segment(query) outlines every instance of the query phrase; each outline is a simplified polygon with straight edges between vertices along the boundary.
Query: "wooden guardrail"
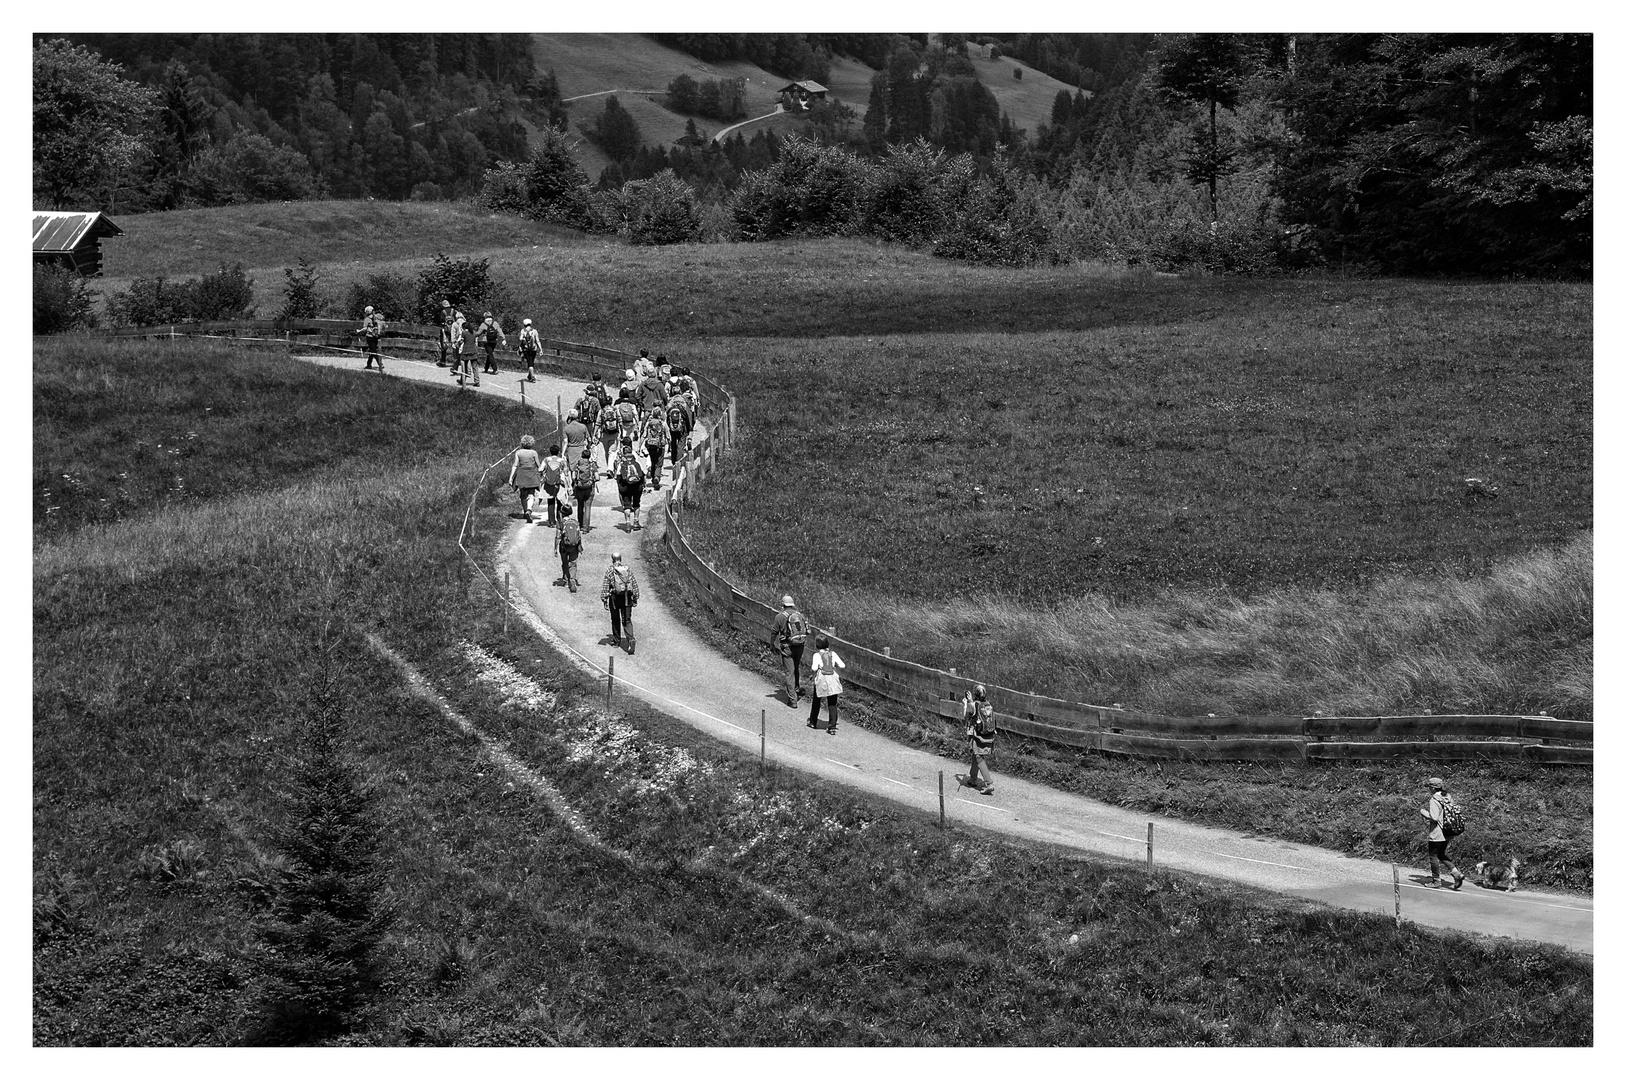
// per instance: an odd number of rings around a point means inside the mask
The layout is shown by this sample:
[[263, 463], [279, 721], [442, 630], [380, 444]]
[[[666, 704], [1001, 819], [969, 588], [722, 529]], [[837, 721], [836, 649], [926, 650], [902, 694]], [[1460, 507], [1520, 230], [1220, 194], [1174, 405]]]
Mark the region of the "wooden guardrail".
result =
[[[1178, 717], [1069, 701], [987, 685], [999, 729], [1061, 745], [1119, 754], [1177, 760], [1283, 762], [1493, 758], [1555, 764], [1592, 764], [1593, 723], [1543, 716], [1413, 715], [1401, 716], [1246, 716]], [[699, 485], [717, 469], [719, 456], [736, 440], [737, 400], [723, 385], [695, 372], [706, 437], [692, 445], [665, 505], [664, 541], [693, 595], [718, 622], [767, 642], [776, 608], [741, 593], [694, 550], [680, 528], [680, 507], [695, 500]], [[961, 696], [979, 681], [882, 654], [824, 630], [847, 664], [843, 679], [888, 699], [958, 723]], [[162, 337], [204, 335], [275, 336], [297, 346], [316, 336], [355, 340], [353, 320], [250, 320], [114, 330], [116, 336]], [[617, 378], [637, 357], [622, 350], [545, 338], [537, 367], [571, 375], [595, 371]], [[389, 347], [438, 350], [438, 327], [397, 323]]]

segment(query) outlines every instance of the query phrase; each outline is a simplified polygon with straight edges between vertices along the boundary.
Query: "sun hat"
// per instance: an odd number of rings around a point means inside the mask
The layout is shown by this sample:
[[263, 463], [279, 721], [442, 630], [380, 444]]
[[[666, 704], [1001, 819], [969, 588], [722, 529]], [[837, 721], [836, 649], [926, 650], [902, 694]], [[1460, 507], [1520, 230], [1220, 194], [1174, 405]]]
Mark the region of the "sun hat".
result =
[[1438, 789], [1443, 789], [1445, 786], [1443, 779], [1439, 777], [1432, 777], [1427, 781], [1431, 788]]
[[522, 320], [522, 325], [528, 326], [532, 324], [532, 320], [530, 318], [526, 318]]
[[794, 607], [794, 601], [791, 595], [787, 594], [782, 597], [782, 605], [785, 607]]
[[373, 314], [374, 309], [371, 305], [364, 307], [364, 314]]
[[451, 306], [449, 299], [443, 299], [441, 306], [444, 308], [450, 308]]

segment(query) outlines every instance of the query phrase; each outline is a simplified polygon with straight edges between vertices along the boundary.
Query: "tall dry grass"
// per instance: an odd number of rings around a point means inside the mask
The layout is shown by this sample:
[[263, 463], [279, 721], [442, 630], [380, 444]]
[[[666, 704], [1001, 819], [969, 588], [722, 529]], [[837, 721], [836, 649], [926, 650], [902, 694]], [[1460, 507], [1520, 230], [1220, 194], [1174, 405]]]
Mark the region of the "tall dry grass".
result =
[[[931, 666], [956, 668], [992, 683], [1100, 704], [1116, 702], [1178, 714], [1466, 712], [1539, 712], [1575, 719], [1592, 718], [1592, 534], [1588, 531], [1570, 544], [1502, 561], [1484, 576], [1389, 574], [1366, 586], [1339, 590], [1281, 588], [1247, 599], [1212, 590], [1174, 590], [1140, 604], [1120, 605], [1094, 593], [1047, 602], [1027, 602], [996, 594], [969, 594], [938, 601], [912, 601], [830, 581], [803, 585], [802, 605], [849, 638]], [[748, 591], [763, 598], [775, 593], [771, 583], [758, 581]]]

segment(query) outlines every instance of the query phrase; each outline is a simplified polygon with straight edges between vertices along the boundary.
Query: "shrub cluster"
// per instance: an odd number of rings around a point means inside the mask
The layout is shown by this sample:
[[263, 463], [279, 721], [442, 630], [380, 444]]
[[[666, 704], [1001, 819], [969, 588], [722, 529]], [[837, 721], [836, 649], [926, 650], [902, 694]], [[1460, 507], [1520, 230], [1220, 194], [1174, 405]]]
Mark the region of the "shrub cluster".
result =
[[35, 263], [33, 267], [33, 333], [38, 334], [52, 334], [78, 328], [93, 328], [97, 321], [93, 310], [94, 294], [88, 287], [83, 276], [69, 269], [49, 264]]
[[779, 158], [768, 168], [746, 175], [730, 204], [738, 239], [763, 240], [784, 236], [869, 235], [931, 249], [941, 256], [979, 263], [1025, 265], [1054, 258], [1037, 183], [1019, 177], [1004, 158], [997, 156], [980, 172], [970, 154], [949, 156], [922, 140], [890, 148], [884, 157], [868, 162], [844, 148], [793, 136], [784, 142]]
[[624, 236], [634, 244], [653, 245], [696, 241], [701, 238], [702, 216], [699, 202], [692, 188], [668, 169], [649, 179], [627, 182], [617, 190], [598, 192], [593, 196], [592, 207], [595, 229]]
[[223, 263], [215, 273], [174, 283], [161, 276], [151, 279], [135, 278], [128, 290], [108, 297], [108, 313], [116, 326], [148, 326], [182, 322], [227, 320], [252, 317], [254, 313], [253, 280], [247, 276], [241, 263], [229, 266]]
[[441, 302], [448, 299], [471, 317], [489, 309], [507, 329], [518, 323], [512, 312], [518, 307], [512, 296], [490, 276], [489, 259], [452, 258], [442, 253], [415, 274], [378, 272], [350, 285], [342, 305], [343, 316], [361, 319], [367, 306], [372, 306], [388, 320], [402, 320], [425, 324], [437, 324], [441, 317]]

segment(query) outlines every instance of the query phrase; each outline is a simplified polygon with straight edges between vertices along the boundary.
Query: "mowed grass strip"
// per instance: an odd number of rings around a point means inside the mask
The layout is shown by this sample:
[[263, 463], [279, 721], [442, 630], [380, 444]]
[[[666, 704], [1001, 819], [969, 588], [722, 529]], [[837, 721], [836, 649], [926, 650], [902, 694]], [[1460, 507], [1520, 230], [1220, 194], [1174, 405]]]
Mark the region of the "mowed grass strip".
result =
[[[514, 411], [422, 390], [404, 396], [447, 429], [439, 433], [384, 426], [359, 439], [340, 418], [314, 428], [332, 456], [325, 467], [295, 464], [293, 480], [217, 485], [210, 464], [235, 469], [236, 441], [207, 442], [188, 462], [193, 486], [219, 495], [147, 502], [111, 524], [86, 524], [35, 540], [34, 1037], [39, 1044], [229, 1043], [240, 1037], [251, 990], [246, 924], [267, 875], [265, 841], [299, 757], [306, 682], [324, 642], [339, 640], [352, 756], [371, 787], [392, 896], [402, 915], [384, 946], [391, 976], [374, 1013], [345, 1041], [378, 1044], [782, 1044], [1591, 1043], [1591, 963], [1560, 950], [1395, 930], [1383, 919], [1280, 908], [1264, 898], [951, 833], [848, 795], [737, 759], [679, 722], [637, 709], [630, 718], [597, 715], [598, 694], [533, 641], [507, 637], [486, 592], [457, 586], [451, 541], [480, 467], [513, 436]], [[601, 837], [665, 871], [638, 870], [585, 846], [346, 630], [373, 629], [427, 673], [465, 715], [557, 785]], [[388, 383], [249, 357], [239, 368], [244, 418], [272, 438], [283, 421], [326, 406], [343, 383], [383, 394]], [[132, 378], [120, 395], [127, 413], [170, 428], [195, 427], [195, 405], [160, 378]], [[171, 379], [214, 381], [245, 353], [168, 344], [153, 347]], [[846, 928], [833, 940], [733, 882], [743, 873]], [[40, 343], [41, 370], [111, 362], [82, 341]], [[113, 414], [82, 426], [85, 440], [106, 446]], [[683, 858], [707, 859], [716, 873], [682, 869]], [[485, 527], [504, 521], [505, 507], [485, 507]]]

